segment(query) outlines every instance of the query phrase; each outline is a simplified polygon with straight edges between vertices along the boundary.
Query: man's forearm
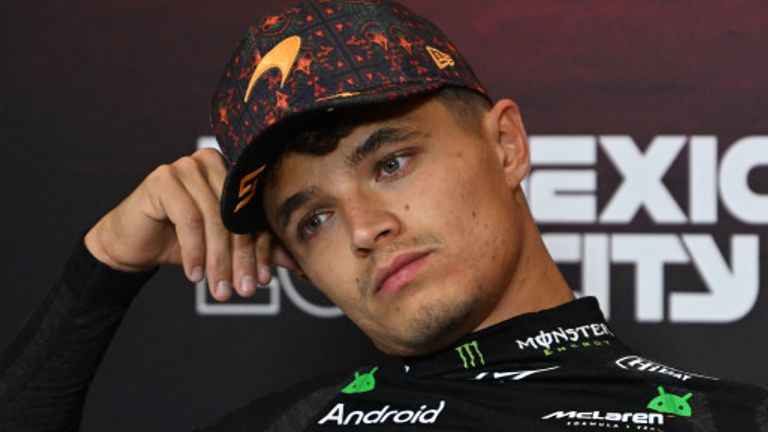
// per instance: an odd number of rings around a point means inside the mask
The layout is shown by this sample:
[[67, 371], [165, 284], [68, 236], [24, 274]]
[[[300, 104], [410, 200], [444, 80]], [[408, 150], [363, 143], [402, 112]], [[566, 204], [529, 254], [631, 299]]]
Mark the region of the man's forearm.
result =
[[153, 274], [155, 270], [139, 273], [125, 273], [116, 271], [99, 262], [90, 254], [81, 241], [75, 248], [58, 280], [9, 345], [0, 354], [0, 431], [23, 430], [78, 430], [86, 392], [105, 351], [130, 303], [140, 288]]

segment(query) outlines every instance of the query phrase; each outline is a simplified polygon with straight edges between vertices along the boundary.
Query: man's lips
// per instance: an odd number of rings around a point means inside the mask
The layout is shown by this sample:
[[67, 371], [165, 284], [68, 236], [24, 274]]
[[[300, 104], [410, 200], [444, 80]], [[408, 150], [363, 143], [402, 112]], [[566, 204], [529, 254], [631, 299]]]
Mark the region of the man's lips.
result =
[[374, 282], [374, 294], [381, 292], [394, 292], [414, 278], [423, 265], [426, 263], [426, 258], [432, 251], [420, 251], [405, 253], [398, 256], [388, 265], [380, 268], [376, 271]]

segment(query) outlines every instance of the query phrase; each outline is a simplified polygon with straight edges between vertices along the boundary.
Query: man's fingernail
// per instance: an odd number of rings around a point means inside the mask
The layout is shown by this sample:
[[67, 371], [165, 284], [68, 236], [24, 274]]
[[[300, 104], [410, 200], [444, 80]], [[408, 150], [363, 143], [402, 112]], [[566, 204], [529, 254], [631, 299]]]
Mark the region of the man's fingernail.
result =
[[229, 281], [224, 280], [220, 281], [219, 281], [216, 287], [216, 297], [220, 300], [227, 297], [231, 291], [231, 285]]
[[255, 289], [255, 283], [253, 277], [250, 275], [244, 275], [241, 281], [241, 293], [244, 295], [249, 295], [253, 293]]
[[192, 269], [189, 275], [190, 279], [195, 282], [199, 282], [203, 277], [204, 275], [204, 271], [202, 267], [201, 266], [197, 266]]
[[269, 266], [263, 265], [259, 267], [259, 280], [262, 285], [264, 285], [268, 284], [271, 280], [272, 275]]

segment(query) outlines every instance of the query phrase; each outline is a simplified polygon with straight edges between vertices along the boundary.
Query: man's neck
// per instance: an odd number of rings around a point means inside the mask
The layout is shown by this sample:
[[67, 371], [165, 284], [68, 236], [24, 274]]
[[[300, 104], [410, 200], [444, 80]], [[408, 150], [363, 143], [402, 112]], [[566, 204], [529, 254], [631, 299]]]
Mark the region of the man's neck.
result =
[[541, 235], [533, 221], [530, 212], [525, 211], [526, 219], [523, 223], [525, 227], [522, 233], [520, 255], [508, 286], [496, 306], [481, 322], [474, 330], [479, 330], [522, 314], [549, 309], [574, 300], [575, 296], [548, 252], [543, 242]]

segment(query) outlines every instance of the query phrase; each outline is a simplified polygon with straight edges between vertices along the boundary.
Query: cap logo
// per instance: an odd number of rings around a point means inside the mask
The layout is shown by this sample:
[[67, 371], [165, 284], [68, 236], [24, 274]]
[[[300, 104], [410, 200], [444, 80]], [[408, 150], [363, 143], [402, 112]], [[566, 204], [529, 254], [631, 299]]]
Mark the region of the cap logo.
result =
[[240, 184], [238, 196], [241, 200], [234, 209], [234, 213], [236, 213], [252, 199], [255, 193], [258, 182], [258, 175], [263, 172], [266, 166], [263, 165], [242, 178]]
[[425, 46], [428, 52], [437, 66], [441, 69], [443, 69], [447, 67], [451, 67], [455, 65], [455, 63], [451, 56], [444, 52], [430, 46]]
[[301, 45], [301, 38], [298, 36], [290, 36], [276, 45], [268, 52], [264, 55], [251, 76], [245, 95], [244, 102], [247, 103], [250, 98], [253, 87], [258, 80], [264, 73], [273, 68], [279, 69], [282, 75], [280, 85], [282, 87], [286, 81], [296, 59]]

